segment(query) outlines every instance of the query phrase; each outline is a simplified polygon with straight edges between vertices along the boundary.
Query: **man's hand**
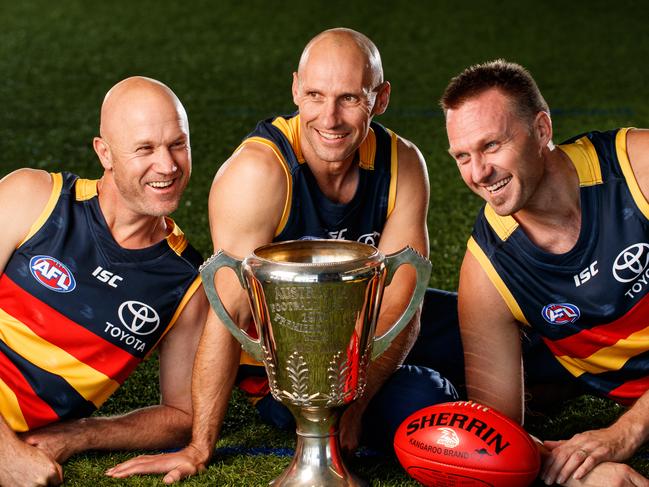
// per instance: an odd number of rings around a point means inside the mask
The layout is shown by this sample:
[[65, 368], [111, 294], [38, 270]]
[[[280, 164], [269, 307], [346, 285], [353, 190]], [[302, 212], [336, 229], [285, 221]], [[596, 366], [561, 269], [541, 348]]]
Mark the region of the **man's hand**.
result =
[[634, 448], [623, 434], [617, 431], [614, 425], [607, 428], [588, 431], [575, 435], [570, 440], [552, 441], [545, 441], [544, 445], [548, 448], [549, 453], [544, 462], [541, 476], [548, 486], [555, 482], [562, 484], [572, 477], [576, 480], [582, 479], [595, 467], [603, 462], [616, 462], [628, 459], [634, 452]]
[[579, 480], [571, 478], [566, 482], [560, 484], [566, 487], [649, 487], [649, 480], [648, 480], [626, 464], [610, 462], [604, 462], [597, 465], [587, 474]]
[[156, 455], [145, 455], [139, 456], [117, 465], [109, 469], [105, 473], [106, 475], [114, 478], [124, 478], [139, 474], [165, 474], [162, 481], [166, 484], [171, 484], [190, 476], [205, 471], [206, 456], [202, 454], [197, 449], [190, 445], [181, 451], [173, 453]]
[[44, 428], [24, 433], [18, 435], [24, 442], [43, 451], [49, 457], [60, 463], [65, 462], [69, 457], [78, 452], [73, 444], [76, 436], [80, 435], [69, 434], [73, 431], [68, 431], [70, 425], [64, 421], [60, 423], [54, 423]]
[[0, 485], [5, 486], [22, 486], [29, 487], [59, 485], [63, 482], [63, 474], [61, 466], [44, 452], [22, 441], [16, 441], [13, 445], [11, 453], [11, 458], [7, 458], [4, 454], [0, 458]]

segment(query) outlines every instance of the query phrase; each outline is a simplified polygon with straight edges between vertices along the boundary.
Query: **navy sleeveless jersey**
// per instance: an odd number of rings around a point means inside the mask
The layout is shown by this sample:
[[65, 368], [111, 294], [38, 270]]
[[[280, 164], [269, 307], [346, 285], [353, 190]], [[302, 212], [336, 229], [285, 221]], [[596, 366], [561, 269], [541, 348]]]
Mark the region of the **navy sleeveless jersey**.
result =
[[97, 181], [83, 180], [69, 173], [53, 174], [53, 190], [46, 208], [11, 257], [0, 279], [0, 411], [14, 431], [26, 431], [55, 421], [89, 415], [111, 395], [172, 326], [199, 285], [198, 268], [202, 260], [170, 218], [166, 221], [172, 231], [166, 239], [148, 248], [135, 250], [124, 249], [115, 242], [100, 210], [97, 195]]
[[[359, 180], [357, 190], [351, 201], [345, 204], [334, 203], [322, 193], [302, 153], [300, 141], [300, 114], [260, 121], [257, 126], [244, 140], [241, 144], [260, 143], [272, 148], [287, 176], [288, 188], [287, 202], [273, 241], [277, 242], [291, 240], [315, 238], [354, 240], [371, 245], [378, 246], [384, 225], [395, 205], [398, 163], [396, 134], [375, 122], [371, 122], [369, 133], [357, 151], [356, 156], [359, 168]], [[252, 376], [247, 377], [238, 385], [245, 391], [258, 398], [268, 393], [267, 381], [262, 371], [254, 371]], [[241, 361], [242, 365], [252, 365], [254, 370], [261, 364], [244, 352]], [[255, 326], [249, 326], [249, 333], [256, 335]], [[253, 374], [263, 375], [261, 379]]]
[[487, 204], [480, 213], [468, 246], [506, 302], [517, 320], [536, 329], [558, 361], [571, 373], [596, 392], [626, 404], [633, 402], [649, 388], [649, 280], [649, 205], [641, 192], [631, 168], [626, 150], [627, 128], [608, 132], [593, 132], [573, 139], [559, 146], [571, 159], [579, 175], [582, 218], [580, 234], [574, 248], [563, 254], [550, 254], [534, 246], [512, 216], [500, 217]]
[[302, 154], [300, 143], [299, 114], [287, 117], [278, 117], [260, 122], [252, 133], [247, 136], [243, 143], [262, 143], [272, 148], [286, 172], [289, 185], [287, 206], [273, 241], [281, 241], [310, 238], [321, 238], [354, 240], [377, 246], [384, 226], [394, 204], [396, 189], [397, 158], [396, 153], [396, 135], [376, 122], [372, 122], [368, 135], [357, 151], [359, 170], [358, 188], [351, 201], [345, 204], [334, 203], [323, 194]]

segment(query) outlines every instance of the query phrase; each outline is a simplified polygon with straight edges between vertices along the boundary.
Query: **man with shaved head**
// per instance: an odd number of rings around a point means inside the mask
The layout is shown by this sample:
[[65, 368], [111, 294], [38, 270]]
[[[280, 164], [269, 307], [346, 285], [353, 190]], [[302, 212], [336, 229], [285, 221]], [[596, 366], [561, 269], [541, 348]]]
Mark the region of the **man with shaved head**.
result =
[[[175, 94], [159, 81], [134, 76], [119, 83], [108, 92], [102, 105], [100, 134], [92, 143], [105, 172], [99, 180], [82, 179], [68, 172], [52, 173], [30, 169], [15, 170], [0, 181], [0, 224], [3, 229], [0, 262], [0, 485], [57, 485], [64, 480], [60, 464], [71, 455], [89, 449], [165, 448], [185, 444], [191, 428], [191, 366], [208, 307], [196, 269], [202, 260], [169, 216], [177, 207], [192, 171], [187, 114]], [[123, 382], [133, 370], [157, 345], [159, 350], [161, 403], [120, 416], [88, 418]]]
[[[242, 257], [269, 242], [314, 238], [345, 239], [376, 245], [385, 255], [409, 246], [428, 256], [427, 210], [429, 190], [424, 159], [415, 145], [372, 120], [387, 109], [391, 85], [384, 80], [380, 55], [374, 43], [360, 32], [339, 28], [322, 32], [307, 44], [293, 77], [292, 95], [299, 112], [260, 122], [218, 172], [212, 186], [209, 203], [211, 229], [214, 247]], [[137, 473], [165, 472], [164, 482], [169, 483], [202, 470], [210, 459], [238, 371], [241, 388], [252, 395], [263, 419], [280, 427], [292, 427], [291, 413], [269, 395], [264, 369], [247, 357], [214, 313], [210, 312], [195, 364], [193, 385], [194, 423], [192, 443], [185, 450], [167, 455], [132, 459], [108, 472], [117, 478]], [[422, 407], [456, 398], [453, 386], [430, 368], [401, 365], [419, 331], [418, 315], [370, 369], [365, 396], [348, 407], [341, 420], [340, 440], [344, 450], [354, 450], [362, 440], [373, 446], [391, 448], [394, 431], [404, 418]], [[399, 270], [385, 292], [376, 334], [383, 334], [403, 312], [414, 290], [415, 271], [406, 267]], [[245, 294], [233, 275], [217, 276], [217, 291], [236, 323], [250, 331], [251, 311]]]

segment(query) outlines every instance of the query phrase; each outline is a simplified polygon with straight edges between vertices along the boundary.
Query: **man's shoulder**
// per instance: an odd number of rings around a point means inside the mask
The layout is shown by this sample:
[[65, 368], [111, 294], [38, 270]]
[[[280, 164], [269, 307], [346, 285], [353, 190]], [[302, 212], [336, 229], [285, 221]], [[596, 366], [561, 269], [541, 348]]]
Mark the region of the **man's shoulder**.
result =
[[257, 181], [270, 184], [275, 184], [284, 180], [288, 169], [280, 146], [274, 140], [263, 137], [252, 132], [239, 146], [217, 172], [217, 181], [227, 180], [229, 184], [245, 184]]
[[[0, 199], [3, 211], [12, 213], [12, 218], [20, 217], [22, 220], [31, 222], [35, 220], [45, 208], [50, 200], [56, 184], [55, 178], [49, 173], [43, 170], [22, 168], [12, 172], [3, 178], [0, 182]], [[30, 195], [26, 199], [25, 195]]]
[[260, 143], [249, 143], [239, 147], [225, 163], [219, 173], [230, 172], [246, 179], [272, 179], [274, 175], [282, 176], [284, 174], [283, 163], [281, 156], [273, 146]]
[[399, 135], [396, 136], [397, 142], [397, 148], [400, 154], [407, 154], [412, 157], [424, 159], [419, 149], [415, 143]]
[[51, 189], [52, 185], [52, 178], [51, 174], [43, 170], [27, 168], [22, 168], [14, 171], [5, 176], [1, 182], [3, 187], [9, 190], [16, 188], [21, 190], [24, 189], [29, 189], [31, 194], [32, 191], [45, 191]]
[[418, 180], [428, 185], [428, 173], [426, 163], [423, 155], [417, 146], [409, 140], [396, 134], [396, 150], [398, 158], [398, 169], [400, 177], [408, 177], [409, 174], [413, 177], [415, 182]]

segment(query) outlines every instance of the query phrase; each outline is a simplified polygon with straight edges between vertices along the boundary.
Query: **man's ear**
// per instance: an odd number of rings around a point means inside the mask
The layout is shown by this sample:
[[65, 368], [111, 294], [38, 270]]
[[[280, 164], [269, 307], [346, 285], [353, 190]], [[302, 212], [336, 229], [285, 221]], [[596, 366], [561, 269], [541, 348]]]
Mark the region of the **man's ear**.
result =
[[293, 100], [296, 106], [298, 103], [299, 81], [299, 80], [297, 71], [293, 73], [292, 92]]
[[552, 140], [553, 132], [552, 122], [549, 114], [544, 111], [540, 111], [536, 116], [534, 122], [534, 132], [536, 137], [539, 142], [539, 145], [543, 148], [547, 147]]
[[375, 89], [377, 93], [375, 102], [374, 107], [372, 113], [374, 115], [379, 115], [383, 114], [386, 110], [388, 106], [390, 97], [391, 87], [390, 83], [388, 81], [384, 81]]
[[103, 138], [99, 137], [93, 137], [93, 148], [97, 155], [99, 159], [101, 164], [106, 171], [112, 170], [112, 158], [110, 152], [110, 148]]

